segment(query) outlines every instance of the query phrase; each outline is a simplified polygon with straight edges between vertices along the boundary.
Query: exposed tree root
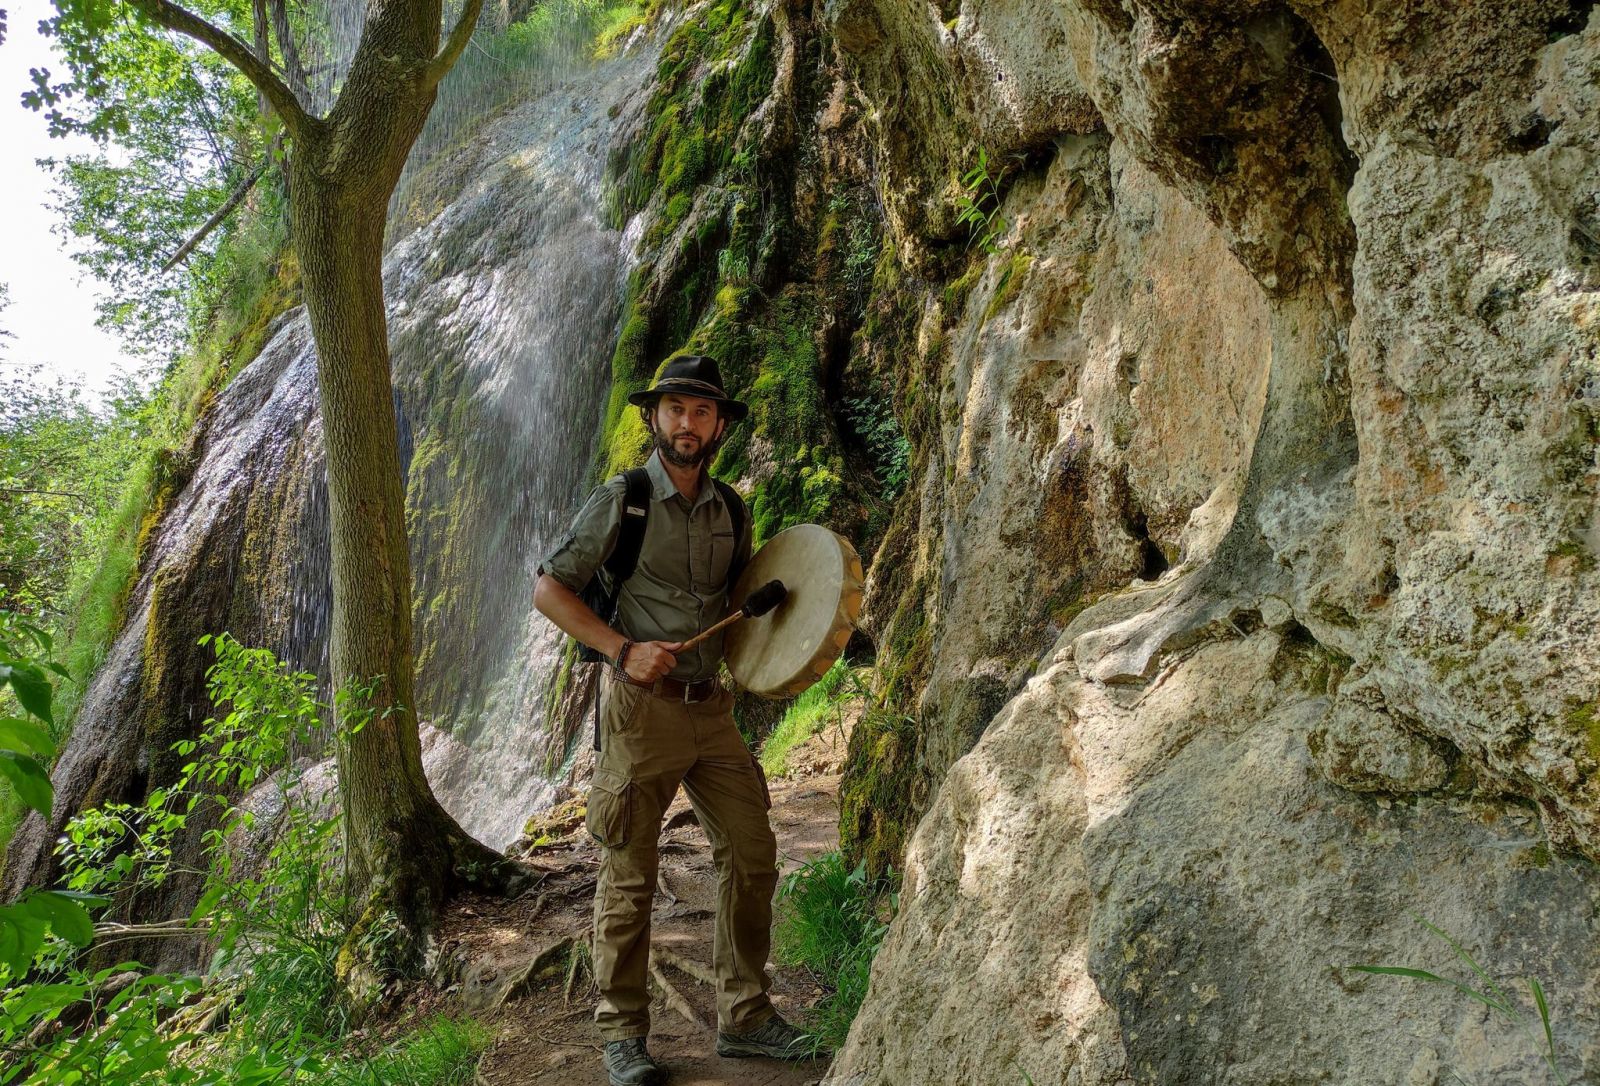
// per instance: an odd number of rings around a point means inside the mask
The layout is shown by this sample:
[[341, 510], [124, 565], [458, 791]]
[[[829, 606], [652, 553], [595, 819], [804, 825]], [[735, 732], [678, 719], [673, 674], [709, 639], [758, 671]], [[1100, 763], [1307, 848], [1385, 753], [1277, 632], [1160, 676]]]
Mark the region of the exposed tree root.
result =
[[716, 977], [712, 968], [701, 963], [684, 957], [664, 947], [651, 947], [651, 957], [703, 983], [713, 987], [716, 985]]
[[574, 940], [567, 937], [546, 948], [524, 967], [513, 974], [503, 987], [494, 1001], [497, 1006], [521, 999], [532, 991], [540, 977], [552, 973], [559, 964], [565, 962], [574, 949]]
[[592, 945], [586, 941], [574, 941], [569, 957], [567, 973], [563, 988], [563, 1001], [570, 1004], [577, 992], [579, 977], [584, 978], [583, 984], [586, 992], [593, 989], [594, 981]]
[[667, 1006], [678, 1013], [698, 1029], [704, 1030], [708, 1028], [693, 1007], [665, 975], [652, 956], [649, 969], [651, 976], [662, 991]]

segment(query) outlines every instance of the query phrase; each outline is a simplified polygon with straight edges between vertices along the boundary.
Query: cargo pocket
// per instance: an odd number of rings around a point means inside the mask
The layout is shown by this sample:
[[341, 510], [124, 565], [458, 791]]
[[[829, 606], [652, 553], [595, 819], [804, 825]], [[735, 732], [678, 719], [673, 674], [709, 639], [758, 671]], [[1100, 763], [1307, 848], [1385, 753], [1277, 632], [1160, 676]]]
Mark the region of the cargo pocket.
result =
[[612, 770], [596, 769], [592, 780], [585, 822], [587, 830], [602, 847], [621, 848], [629, 841], [632, 813], [634, 785], [628, 778]]
[[770, 810], [772, 806], [770, 791], [765, 773], [758, 759], [752, 754], [752, 764], [754, 768], [759, 786], [761, 798], [766, 809]]

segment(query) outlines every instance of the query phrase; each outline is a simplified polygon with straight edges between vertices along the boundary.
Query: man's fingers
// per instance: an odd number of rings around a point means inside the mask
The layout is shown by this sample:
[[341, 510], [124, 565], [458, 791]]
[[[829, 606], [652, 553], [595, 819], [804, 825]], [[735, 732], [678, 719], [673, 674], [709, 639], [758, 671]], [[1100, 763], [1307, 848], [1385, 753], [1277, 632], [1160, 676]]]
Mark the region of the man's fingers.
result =
[[664, 642], [658, 643], [664, 651], [674, 655], [682, 649], [683, 641], [668, 643]]

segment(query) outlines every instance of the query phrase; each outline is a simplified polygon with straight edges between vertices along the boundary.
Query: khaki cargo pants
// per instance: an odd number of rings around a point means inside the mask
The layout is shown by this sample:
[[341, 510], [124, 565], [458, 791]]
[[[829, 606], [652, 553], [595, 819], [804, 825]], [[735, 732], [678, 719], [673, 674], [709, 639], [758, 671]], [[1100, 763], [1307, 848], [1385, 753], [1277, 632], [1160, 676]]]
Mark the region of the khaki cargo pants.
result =
[[663, 815], [682, 783], [710, 843], [719, 879], [713, 955], [719, 1030], [748, 1033], [772, 1015], [766, 966], [770, 943], [772, 901], [777, 879], [775, 839], [768, 818], [770, 803], [764, 776], [732, 720], [733, 695], [725, 689], [703, 702], [685, 704], [606, 677], [602, 682], [601, 745], [587, 808], [587, 829], [602, 846], [595, 905], [594, 965], [599, 998], [595, 1019], [604, 1042], [641, 1036], [649, 1032], [648, 960], [652, 903], [657, 888], [658, 842]]

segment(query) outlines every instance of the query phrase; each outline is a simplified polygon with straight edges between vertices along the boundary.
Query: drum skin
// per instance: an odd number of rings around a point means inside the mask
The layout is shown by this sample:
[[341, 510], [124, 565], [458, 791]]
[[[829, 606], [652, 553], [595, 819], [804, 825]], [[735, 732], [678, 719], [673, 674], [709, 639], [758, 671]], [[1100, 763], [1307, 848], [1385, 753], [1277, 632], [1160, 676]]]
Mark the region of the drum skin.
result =
[[819, 525], [801, 524], [779, 533], [757, 552], [736, 583], [730, 601], [730, 610], [739, 607], [753, 590], [771, 580], [781, 580], [789, 591], [784, 601], [770, 615], [738, 621], [725, 633], [724, 654], [732, 677], [743, 688], [764, 697], [781, 698], [799, 694], [823, 676], [842, 653], [860, 615], [864, 577], [860, 558], [848, 540]]

